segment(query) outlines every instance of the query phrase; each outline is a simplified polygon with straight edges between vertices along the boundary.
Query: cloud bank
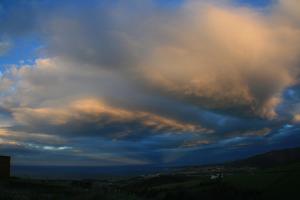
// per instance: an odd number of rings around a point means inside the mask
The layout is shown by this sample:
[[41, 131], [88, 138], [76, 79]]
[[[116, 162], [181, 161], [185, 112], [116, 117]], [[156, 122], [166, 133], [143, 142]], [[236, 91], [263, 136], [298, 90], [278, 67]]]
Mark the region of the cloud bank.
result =
[[[88, 14], [85, 10], [71, 18], [66, 14], [51, 21], [49, 26], [51, 50], [54, 54], [75, 62], [121, 73], [139, 84], [157, 91], [159, 95], [171, 96], [203, 108], [227, 112], [232, 112], [232, 114], [270, 118], [276, 118], [276, 107], [281, 101], [281, 94], [283, 90], [297, 81], [299, 60], [299, 44], [298, 3], [292, 0], [287, 1], [280, 1], [265, 13], [245, 7], [236, 7], [225, 1], [221, 3], [187, 1], [182, 7], [168, 12], [164, 12], [158, 9], [150, 2], [144, 3], [122, 3], [104, 10], [101, 6], [93, 8]], [[136, 9], [133, 14], [131, 9]]]
[[[197, 1], [189, 0], [173, 8], [166, 9], [152, 1], [102, 2], [93, 1], [81, 8], [80, 0], [74, 4], [62, 3], [51, 7], [51, 11], [46, 12], [45, 7], [48, 3], [33, 3], [25, 4], [31, 13], [24, 26], [18, 25], [19, 15], [4, 13], [7, 19], [11, 16], [13, 28], [6, 22], [2, 28], [5, 38], [35, 34], [43, 41], [42, 58], [36, 59], [33, 64], [17, 64], [3, 70], [0, 82], [1, 128], [0, 143], [33, 151], [42, 151], [51, 152], [64, 151], [68, 154], [92, 160], [114, 158], [112, 162], [123, 157], [124, 163], [174, 162], [187, 154], [185, 149], [204, 148], [222, 148], [227, 145], [272, 143], [275, 135], [280, 133], [280, 128], [288, 124], [297, 124], [300, 115], [297, 111], [291, 112], [284, 108], [288, 101], [284, 93], [298, 83], [300, 59], [300, 3], [296, 0], [282, 0], [261, 9], [236, 4], [232, 1]], [[40, 139], [41, 134], [54, 139], [58, 143], [46, 144]], [[9, 48], [5, 42], [0, 42], [0, 55]], [[98, 143], [90, 146], [85, 145], [92, 142], [96, 136]], [[108, 151], [108, 155], [97, 156], [97, 152]], [[19, 5], [17, 10], [22, 14], [24, 6]], [[98, 145], [109, 144], [99, 151]], [[143, 157], [149, 159], [138, 161]], [[132, 144], [136, 140], [140, 144]]]

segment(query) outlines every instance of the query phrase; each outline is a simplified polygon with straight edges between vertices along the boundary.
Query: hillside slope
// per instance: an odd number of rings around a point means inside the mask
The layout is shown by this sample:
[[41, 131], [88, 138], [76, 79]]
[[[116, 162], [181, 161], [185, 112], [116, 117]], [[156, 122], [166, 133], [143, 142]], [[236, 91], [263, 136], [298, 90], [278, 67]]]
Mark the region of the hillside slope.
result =
[[282, 165], [295, 163], [300, 162], [300, 147], [296, 148], [294, 148], [279, 150], [272, 151], [262, 154], [257, 155], [241, 160], [239, 160], [228, 163], [228, 165], [233, 166], [244, 166], [263, 167], [273, 167]]

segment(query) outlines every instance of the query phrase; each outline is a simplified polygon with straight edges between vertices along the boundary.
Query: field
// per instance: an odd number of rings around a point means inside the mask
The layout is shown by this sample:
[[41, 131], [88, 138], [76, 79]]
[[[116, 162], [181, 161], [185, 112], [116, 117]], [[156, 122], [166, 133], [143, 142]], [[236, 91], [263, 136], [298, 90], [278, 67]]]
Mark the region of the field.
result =
[[[187, 199], [191, 200], [196, 199], [261, 199], [290, 199], [299, 195], [300, 177], [300, 163], [265, 169], [241, 168], [237, 168], [220, 166], [214, 167], [200, 167], [181, 169], [169, 174], [159, 174], [120, 179], [121, 178], [114, 178], [103, 180], [44, 180], [28, 179], [12, 178], [8, 180], [2, 180], [0, 183], [0, 199], [8, 200], [21, 199], [82, 199], [123, 200], [127, 199], [138, 200], [145, 200], [149, 199], [166, 200]], [[224, 178], [211, 179], [211, 175], [222, 172]]]

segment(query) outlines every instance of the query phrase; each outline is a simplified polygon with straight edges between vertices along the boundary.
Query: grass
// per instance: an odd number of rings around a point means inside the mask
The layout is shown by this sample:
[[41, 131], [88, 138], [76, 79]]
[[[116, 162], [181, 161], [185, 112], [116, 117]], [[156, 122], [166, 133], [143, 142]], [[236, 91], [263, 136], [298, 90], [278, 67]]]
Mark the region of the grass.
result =
[[39, 199], [84, 199], [91, 200], [95, 199], [110, 200], [148, 200], [152, 199], [157, 200], [176, 200], [187, 199], [191, 200], [206, 199], [229, 199], [233, 200], [278, 199], [291, 199], [298, 196], [300, 183], [300, 163], [273, 168], [253, 171], [254, 172], [241, 172], [237, 169], [236, 173], [226, 174], [222, 180], [209, 180], [209, 174], [204, 174], [195, 176], [175, 175], [166, 175], [144, 178], [135, 178], [110, 182], [100, 182], [96, 184], [88, 184], [69, 181], [56, 181], [58, 182], [19, 179], [14, 179], [0, 182], [0, 200]]

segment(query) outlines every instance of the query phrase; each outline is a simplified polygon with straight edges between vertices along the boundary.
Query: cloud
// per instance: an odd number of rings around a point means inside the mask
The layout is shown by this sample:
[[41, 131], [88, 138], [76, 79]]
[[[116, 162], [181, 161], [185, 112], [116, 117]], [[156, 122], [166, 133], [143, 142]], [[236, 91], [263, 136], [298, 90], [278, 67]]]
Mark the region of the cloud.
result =
[[46, 134], [40, 133], [28, 133], [20, 131], [12, 131], [6, 128], [0, 128], [0, 136], [3, 141], [11, 141], [16, 144], [27, 143], [34, 143], [38, 145], [39, 145], [58, 146], [64, 145], [67, 143], [65, 138], [59, 136]]
[[[77, 73], [78, 82], [85, 81], [90, 77], [96, 79], [97, 74], [102, 81], [101, 85], [108, 81], [104, 74], [112, 76], [114, 80], [123, 80], [114, 87], [106, 86], [96, 90], [94, 85], [89, 93], [93, 95], [116, 99], [108, 90], [123, 90], [122, 85], [127, 84], [131, 93], [137, 93], [137, 88], [145, 90], [145, 94], [150, 92], [155, 95], [179, 100], [206, 109], [237, 116], [256, 116], [270, 119], [277, 117], [276, 108], [282, 101], [281, 96], [284, 89], [292, 85], [297, 81], [299, 58], [299, 26], [292, 20], [297, 19], [296, 0], [278, 1], [266, 14], [258, 10], [245, 7], [236, 7], [228, 1], [216, 2], [202, 2], [188, 1], [178, 8], [167, 11], [157, 7], [149, 1], [142, 3], [128, 3], [106, 4], [105, 11], [102, 4], [95, 3], [93, 7], [78, 11], [77, 7], [68, 6], [55, 10], [53, 15], [47, 13], [47, 17], [42, 26], [42, 34], [49, 45], [48, 52], [64, 61], [59, 65], [72, 65], [59, 70], [57, 79], [64, 78]], [[55, 78], [47, 73], [39, 81], [37, 77], [31, 81], [47, 82]], [[79, 86], [79, 90], [85, 90], [90, 83], [78, 84], [71, 82]], [[58, 96], [68, 96], [59, 92], [64, 89], [58, 89], [53, 92]], [[134, 8], [138, 11], [133, 14], [130, 10]], [[92, 84], [100, 85], [98, 80]]]
[[203, 145], [207, 145], [211, 143], [210, 141], [206, 140], [197, 140], [193, 141], [185, 142], [182, 144], [182, 147], [190, 148], [193, 147], [198, 147]]
[[233, 135], [238, 136], [236, 135], [245, 136], [259, 136], [257, 137], [262, 136], [260, 137], [267, 136], [272, 130], [269, 128], [262, 128], [264, 129], [254, 130], [250, 130], [238, 132], [230, 133]]
[[[159, 95], [180, 100], [207, 109], [243, 116], [257, 116], [265, 118], [276, 118], [276, 108], [281, 101], [281, 94], [285, 88], [295, 83], [299, 72], [298, 68], [299, 62], [299, 26], [293, 22], [298, 16], [293, 8], [297, 2], [291, 0], [279, 2], [265, 15], [261, 11], [244, 7], [235, 7], [228, 0], [220, 3], [206, 1], [202, 2], [188, 1], [181, 7], [167, 12], [157, 9], [151, 2], [136, 4], [125, 4], [121, 3], [116, 6], [108, 6], [104, 12], [102, 7], [98, 4], [92, 9], [83, 11], [75, 15], [69, 14], [76, 11], [68, 10], [67, 14], [59, 14], [50, 21], [46, 29], [49, 33], [50, 52], [65, 59], [89, 66], [115, 71], [135, 83], [143, 86]], [[134, 8], [138, 11], [133, 14], [130, 10]]]
[[[26, 65], [16, 66], [11, 68], [3, 74], [0, 84], [3, 96], [0, 101], [1, 106], [11, 117], [13, 121], [11, 126], [13, 130], [23, 131], [22, 129], [32, 132], [56, 134], [87, 135], [98, 135], [112, 137], [143, 137], [148, 134], [168, 132], [175, 133], [210, 133], [214, 131], [194, 121], [194, 122], [173, 116], [167, 113], [163, 114], [142, 106], [138, 107], [127, 107], [122, 104], [115, 103], [111, 100], [113, 96], [124, 94], [138, 95], [136, 90], [130, 91], [125, 83], [114, 75], [101, 69], [96, 69], [89, 71], [85, 71], [59, 59], [54, 58], [52, 59], [38, 59], [34, 65]], [[113, 81], [114, 83], [113, 89], [109, 84]], [[132, 96], [127, 98], [131, 100]]]
[[278, 18], [286, 23], [294, 25], [299, 27], [300, 24], [299, 23], [300, 16], [299, 11], [300, 11], [299, 4], [300, 6], [299, 1], [295, 0], [282, 0], [278, 1], [278, 6], [274, 9], [276, 9], [276, 14]]
[[0, 41], [0, 56], [2, 56], [6, 54], [12, 47], [12, 46], [11, 42], [7, 41]]
[[298, 114], [296, 114], [293, 119], [293, 120], [295, 123], [299, 123], [300, 121], [300, 115]]
[[[9, 39], [35, 33], [43, 41], [45, 58], [38, 59], [32, 64], [13, 65], [2, 72], [0, 83], [0, 117], [6, 120], [1, 125], [0, 137], [2, 143], [11, 147], [13, 142], [20, 144], [17, 149], [33, 150], [35, 155], [48, 149], [49, 157], [59, 150], [59, 156], [70, 155], [74, 156], [74, 162], [81, 158], [89, 159], [93, 163], [102, 160], [112, 163], [148, 163], [154, 160], [175, 160], [185, 156], [192, 149], [218, 149], [233, 144], [234, 148], [266, 142], [283, 124], [299, 120], [297, 115], [298, 111], [288, 112], [284, 104], [289, 104], [285, 92], [299, 83], [300, 45], [299, 2], [295, 0], [282, 0], [267, 7], [260, 9], [235, 4], [231, 1], [196, 1], [190, 0], [167, 10], [151, 1], [112, 2], [106, 1], [92, 1], [90, 5], [81, 10], [79, 1], [71, 5], [64, 3], [53, 7], [45, 13], [45, 4], [28, 3], [25, 7], [18, 5], [18, 13], [4, 12], [6, 21], [0, 20], [0, 29]], [[29, 16], [21, 27], [18, 19], [23, 16], [24, 8], [28, 8]], [[0, 53], [8, 50], [8, 43], [2, 42], [0, 46]], [[106, 154], [96, 154], [107, 150]]]
[[[229, 112], [272, 118], [276, 116], [275, 108], [281, 100], [280, 95], [285, 88], [295, 83], [298, 74], [299, 56], [299, 27], [293, 25], [281, 24], [280, 20], [270, 22], [267, 16], [246, 8], [233, 8], [229, 6], [199, 6], [192, 4], [186, 8], [182, 18], [178, 18], [170, 25], [165, 25], [165, 29], [169, 31], [167, 35], [173, 37], [171, 41], [157, 46], [149, 60], [149, 63], [145, 63], [145, 73], [152, 84], [166, 95], [172, 94], [179, 98], [193, 103], [201, 107]], [[274, 10], [270, 15], [278, 15]]]
[[209, 133], [213, 132], [196, 124], [187, 123], [164, 117], [151, 113], [140, 111], [133, 111], [112, 107], [96, 99], [84, 99], [73, 102], [68, 106], [61, 108], [17, 108], [12, 110], [12, 115], [19, 126], [26, 130], [28, 126], [32, 132], [33, 131], [47, 132], [47, 129], [52, 126], [54, 135], [58, 130], [60, 135], [67, 134], [79, 135], [90, 136], [96, 135], [104, 137], [106, 136], [114, 138], [141, 137], [148, 133], [162, 133], [166, 132], [173, 133], [195, 133], [199, 134], [204, 133]]

